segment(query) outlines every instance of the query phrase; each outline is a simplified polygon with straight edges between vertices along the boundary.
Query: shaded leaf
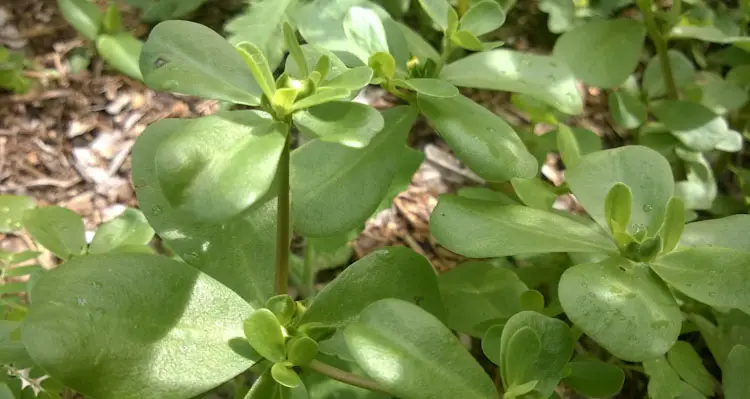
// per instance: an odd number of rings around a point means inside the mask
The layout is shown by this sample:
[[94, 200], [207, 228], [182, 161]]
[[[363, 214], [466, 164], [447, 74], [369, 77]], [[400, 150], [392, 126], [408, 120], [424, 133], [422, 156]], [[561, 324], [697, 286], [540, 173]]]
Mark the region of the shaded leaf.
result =
[[492, 321], [503, 323], [514, 314], [522, 310], [521, 301], [521, 295], [529, 288], [509, 269], [497, 267], [485, 262], [469, 261], [457, 266], [449, 271], [438, 276], [438, 282], [447, 313], [446, 324], [451, 329], [481, 337], [488, 327], [485, 323]]
[[620, 258], [611, 258], [598, 264], [580, 264], [567, 269], [561, 277], [558, 294], [562, 306], [570, 320], [585, 333], [615, 356], [628, 361], [642, 361], [666, 353], [676, 341], [681, 328], [682, 316], [679, 308], [667, 288], [640, 266], [630, 265], [627, 260]]
[[471, 6], [465, 14], [461, 17], [460, 24], [460, 29], [465, 30], [471, 33], [475, 36], [480, 36], [491, 32], [499, 28], [504, 24], [506, 17], [505, 11], [500, 4], [493, 0], [482, 0]]
[[441, 30], [445, 31], [448, 27], [448, 15], [451, 5], [445, 0], [419, 0], [419, 4], [426, 13]]
[[349, 102], [329, 102], [309, 108], [306, 110], [294, 113], [293, 118], [294, 124], [302, 133], [318, 138], [322, 141], [339, 143], [349, 147], [358, 148], [366, 147], [370, 142], [384, 127], [384, 119], [378, 111], [364, 104]]
[[730, 152], [738, 152], [742, 145], [742, 140], [737, 141], [733, 138], [740, 133], [730, 130], [725, 119], [717, 115], [703, 105], [683, 100], [667, 100], [653, 107], [652, 111], [656, 118], [661, 122], [687, 147], [698, 152], [703, 152], [718, 149]]
[[82, 218], [76, 213], [68, 209], [54, 206], [50, 206], [27, 210], [23, 215], [23, 226], [31, 235], [33, 239], [58, 257], [66, 260], [84, 253], [86, 247], [85, 230]]
[[624, 371], [615, 365], [596, 360], [578, 360], [568, 363], [567, 367], [569, 371], [564, 380], [566, 384], [579, 393], [589, 397], [609, 397], [618, 394], [623, 386], [625, 378]]
[[684, 341], [678, 341], [670, 350], [667, 354], [667, 360], [671, 366], [684, 381], [691, 385], [704, 395], [711, 396], [714, 394], [713, 381], [713, 377], [705, 367], [702, 358], [695, 350], [692, 345]]
[[[664, 80], [661, 64], [661, 60], [658, 55], [654, 55], [647, 65], [643, 75], [642, 88], [649, 98], [653, 98], [663, 96], [667, 94], [666, 84]], [[676, 88], [680, 89], [684, 87], [695, 79], [695, 68], [692, 62], [681, 52], [677, 50], [671, 49], [667, 52], [670, 62], [670, 66], [672, 71], [672, 75]]]
[[741, 399], [750, 395], [750, 385], [748, 385], [747, 377], [750, 373], [750, 350], [747, 346], [737, 345], [733, 347], [728, 356], [727, 361], [723, 369], [723, 375], [722, 379], [725, 397], [727, 399]]
[[565, 62], [578, 77], [587, 84], [602, 88], [610, 88], [620, 86], [636, 68], [646, 34], [646, 30], [643, 24], [634, 20], [624, 19], [598, 20], [590, 21], [565, 33], [557, 39], [553, 51], [554, 57]]
[[244, 12], [231, 19], [225, 24], [224, 28], [228, 34], [227, 39], [233, 46], [241, 42], [246, 41], [253, 43], [262, 50], [269, 62], [270, 68], [274, 69], [282, 59], [284, 47], [282, 37], [282, 22], [286, 19], [289, 9], [296, 1], [292, 0], [260, 0], [248, 5]]
[[647, 119], [647, 110], [643, 103], [636, 97], [624, 91], [618, 90], [609, 94], [608, 99], [608, 107], [611, 114], [616, 123], [625, 129], [634, 129], [642, 125]]
[[[149, 394], [164, 398], [181, 398], [194, 396], [220, 384], [252, 366], [254, 361], [235, 352], [233, 345], [235, 339], [243, 340], [241, 322], [253, 310], [245, 301], [215, 280], [184, 264], [159, 256], [135, 254], [102, 254], [77, 258], [44, 274], [34, 287], [34, 300], [22, 327], [23, 340], [32, 358], [55, 378], [77, 391], [100, 398], [135, 397], [147, 390]], [[211, 364], [197, 375], [192, 373], [196, 364]]]
[[660, 357], [644, 361], [643, 365], [645, 372], [649, 377], [648, 388], [648, 393], [651, 398], [678, 398], [682, 391], [681, 381], [678, 374], [672, 369], [664, 357]]
[[460, 397], [485, 398], [497, 398], [495, 387], [485, 372], [448, 329], [434, 316], [415, 305], [399, 299], [383, 299], [371, 304], [360, 313], [359, 317], [344, 329], [345, 340], [357, 363], [375, 380], [396, 396], [418, 399], [455, 398]]

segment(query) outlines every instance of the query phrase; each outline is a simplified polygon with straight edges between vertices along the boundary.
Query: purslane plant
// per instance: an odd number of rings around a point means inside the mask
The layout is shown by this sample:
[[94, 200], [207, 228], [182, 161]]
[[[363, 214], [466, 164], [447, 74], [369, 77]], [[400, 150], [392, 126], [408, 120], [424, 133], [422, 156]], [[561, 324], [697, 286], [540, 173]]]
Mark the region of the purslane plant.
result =
[[[504, 22], [504, 11], [495, 1], [463, 2], [458, 12], [445, 1], [421, 0], [420, 4], [444, 36], [439, 52], [375, 4], [314, 1], [299, 7], [293, 24], [285, 23], [288, 1], [263, 8], [269, 27], [281, 29], [289, 53], [281, 76], [275, 77], [261, 46], [246, 41], [233, 46], [212, 30], [188, 21], [166, 21], [154, 27], [140, 54], [140, 74], [152, 88], [216, 99], [254, 109], [226, 110], [208, 117], [156, 121], [138, 138], [133, 154], [133, 183], [147, 224], [133, 241], [117, 239], [98, 252], [62, 223], [39, 224], [47, 211], [56, 219], [60, 207], [26, 211], [23, 224], [39, 242], [68, 262], [42, 276], [33, 286], [31, 306], [21, 325], [22, 344], [35, 364], [72, 389], [99, 398], [185, 398], [200, 394], [251, 368], [259, 376], [246, 398], [322, 398], [342, 391], [385, 398], [552, 398], [561, 380], [588, 397], [615, 395], [623, 385], [624, 369], [638, 368], [650, 377], [648, 392], [653, 399], [712, 396], [719, 387], [682, 333], [699, 330], [721, 369], [725, 398], [744, 398], [750, 349], [744, 335], [750, 320], [749, 217], [742, 215], [685, 224], [686, 207], [677, 192], [671, 164], [657, 151], [640, 145], [602, 151], [589, 148], [575, 131], [560, 123], [555, 140], [566, 167], [566, 185], [592, 218], [552, 210], [551, 188], [540, 180], [538, 159], [503, 119], [459, 93], [456, 86], [511, 91], [570, 115], [584, 109], [574, 78], [613, 88], [633, 72], [637, 62], [580, 68], [575, 65], [573, 39], [561, 37], [554, 57], [518, 53], [480, 39]], [[309, 251], [294, 278], [309, 298], [296, 301], [289, 295], [291, 231], [298, 232], [311, 244], [355, 232], [419, 165], [405, 138], [421, 113], [468, 167], [493, 185], [509, 184], [516, 197], [483, 188], [442, 196], [431, 217], [431, 233], [446, 248], [475, 259], [437, 277], [427, 259], [406, 248], [384, 248], [356, 261], [318, 293], [312, 284], [313, 267]], [[350, 100], [367, 84], [378, 84], [404, 103], [381, 112]], [[500, 369], [496, 384], [454, 336], [453, 330], [481, 339], [483, 353]], [[646, 29], [633, 20], [592, 22], [614, 34], [644, 37]], [[175, 259], [141, 252], [148, 226], [176, 253]], [[586, 356], [584, 338], [603, 348], [614, 357], [606, 362]], [[451, 56], [459, 48], [478, 52], [453, 62]], [[591, 40], [604, 37], [571, 32]], [[327, 378], [347, 385], [324, 385]], [[301, 15], [321, 17], [315, 24]], [[308, 43], [300, 46], [297, 33]]]

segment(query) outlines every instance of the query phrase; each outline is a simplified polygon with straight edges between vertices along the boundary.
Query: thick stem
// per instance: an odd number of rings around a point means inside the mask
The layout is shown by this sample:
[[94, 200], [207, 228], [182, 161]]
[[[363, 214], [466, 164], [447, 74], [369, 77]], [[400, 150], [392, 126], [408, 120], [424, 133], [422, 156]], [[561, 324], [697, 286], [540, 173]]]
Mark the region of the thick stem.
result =
[[290, 226], [290, 185], [289, 181], [290, 159], [290, 135], [287, 135], [285, 145], [280, 160], [278, 168], [279, 178], [279, 191], [277, 201], [277, 234], [276, 245], [275, 290], [275, 295], [286, 295], [288, 292], [289, 268], [289, 248], [291, 235]]
[[325, 375], [332, 379], [354, 386], [374, 391], [383, 393], [387, 395], [391, 395], [387, 390], [376, 382], [367, 378], [342, 370], [314, 359], [307, 367], [317, 372]]
[[447, 62], [453, 50], [453, 46], [451, 40], [447, 35], [443, 37], [442, 46], [442, 51], [441, 56], [437, 63], [436, 67], [435, 76], [438, 76], [443, 68]]
[[668, 55], [668, 50], [667, 41], [658, 26], [652, 8], [652, 0], [637, 0], [637, 4], [644, 16], [645, 24], [649, 35], [656, 49], [660, 62], [663, 77], [665, 82], [668, 98], [674, 100], [678, 99], [678, 92], [672, 71], [671, 61]]

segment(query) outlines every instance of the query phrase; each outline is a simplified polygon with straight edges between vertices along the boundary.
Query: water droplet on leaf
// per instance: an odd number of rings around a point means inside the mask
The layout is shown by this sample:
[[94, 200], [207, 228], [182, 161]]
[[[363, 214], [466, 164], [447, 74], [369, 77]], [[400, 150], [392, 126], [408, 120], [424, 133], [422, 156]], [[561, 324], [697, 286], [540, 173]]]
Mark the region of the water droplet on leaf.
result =
[[157, 57], [153, 64], [154, 68], [160, 68], [167, 64], [169, 62], [165, 59], [160, 57]]
[[78, 299], [77, 297], [77, 304], [80, 306], [84, 306], [87, 302], [88, 301], [84, 298], [79, 297]]
[[166, 80], [162, 85], [162, 90], [169, 90], [173, 89], [179, 85], [179, 83], [175, 80]]
[[653, 206], [649, 204], [644, 204], [642, 208], [643, 212], [649, 212], [653, 210]]
[[162, 212], [162, 208], [159, 206], [154, 206], [152, 209], [152, 213], [156, 216], [160, 215]]

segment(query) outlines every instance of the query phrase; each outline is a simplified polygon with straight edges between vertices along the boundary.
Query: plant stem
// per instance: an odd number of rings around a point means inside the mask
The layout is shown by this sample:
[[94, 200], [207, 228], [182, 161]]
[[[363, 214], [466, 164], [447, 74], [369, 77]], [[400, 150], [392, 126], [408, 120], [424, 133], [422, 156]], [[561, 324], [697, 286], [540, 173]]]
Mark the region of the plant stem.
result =
[[645, 24], [649, 35], [655, 47], [660, 60], [660, 64], [667, 91], [667, 95], [670, 100], [678, 100], [678, 92], [672, 71], [671, 61], [668, 55], [668, 51], [667, 40], [662, 33], [657, 24], [655, 18], [652, 8], [652, 0], [637, 0], [637, 4], [644, 16]]
[[317, 372], [325, 375], [332, 379], [354, 386], [374, 391], [383, 393], [387, 395], [392, 395], [387, 390], [376, 382], [367, 378], [345, 371], [316, 360], [312, 360], [307, 367]]
[[277, 199], [277, 227], [275, 281], [275, 295], [286, 295], [288, 292], [289, 268], [289, 249], [291, 232], [290, 229], [290, 185], [289, 181], [290, 161], [290, 134], [288, 133], [280, 159], [278, 168], [279, 178], [279, 191]]
[[436, 66], [435, 75], [437, 77], [447, 62], [453, 50], [453, 47], [449, 37], [444, 35], [442, 42], [442, 51], [441, 56]]

